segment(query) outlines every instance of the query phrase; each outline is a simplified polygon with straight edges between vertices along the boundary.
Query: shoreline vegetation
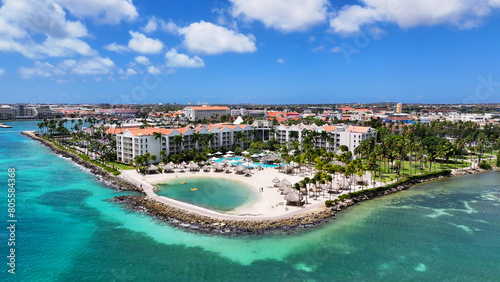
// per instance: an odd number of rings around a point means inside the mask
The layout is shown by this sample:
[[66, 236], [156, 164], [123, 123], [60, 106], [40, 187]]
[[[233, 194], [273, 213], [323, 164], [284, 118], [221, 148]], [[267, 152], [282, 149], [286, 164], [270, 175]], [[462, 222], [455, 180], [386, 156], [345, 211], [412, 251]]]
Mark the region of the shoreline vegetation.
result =
[[[229, 234], [261, 234], [278, 231], [312, 227], [334, 218], [335, 214], [351, 206], [367, 200], [405, 190], [416, 184], [458, 175], [464, 175], [487, 171], [477, 168], [446, 170], [424, 174], [409, 176], [384, 186], [352, 192], [347, 194], [340, 195], [338, 199], [331, 201], [327, 201], [321, 210], [310, 210], [303, 213], [280, 219], [260, 220], [233, 220], [221, 219], [196, 213], [191, 211], [171, 206], [144, 195], [137, 196], [131, 195], [113, 197], [110, 201], [116, 203], [121, 204], [132, 210], [145, 213], [171, 225], [187, 230], [204, 233]], [[119, 191], [131, 191], [145, 193], [143, 189], [136, 184], [119, 177], [67, 150], [41, 137], [34, 131], [23, 131], [22, 134], [43, 144], [57, 154], [69, 158], [76, 163], [90, 170], [91, 173], [97, 176], [99, 180]]]
[[115, 176], [101, 167], [88, 161], [74, 153], [62, 148], [55, 144], [39, 136], [37, 132], [33, 131], [24, 131], [20, 133], [34, 140], [39, 142], [44, 145], [52, 151], [57, 154], [70, 159], [74, 162], [90, 170], [93, 175], [97, 176], [99, 180], [117, 190], [122, 191], [132, 191], [139, 192], [143, 193], [142, 189], [136, 185], [124, 179]]

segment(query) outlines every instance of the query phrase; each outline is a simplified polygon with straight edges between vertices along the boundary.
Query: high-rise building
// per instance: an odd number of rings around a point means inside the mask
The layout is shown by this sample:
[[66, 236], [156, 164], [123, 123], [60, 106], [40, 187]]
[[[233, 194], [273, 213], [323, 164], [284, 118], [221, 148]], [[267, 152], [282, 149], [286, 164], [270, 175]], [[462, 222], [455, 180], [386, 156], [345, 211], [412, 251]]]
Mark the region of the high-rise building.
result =
[[396, 107], [396, 113], [402, 113], [403, 111], [403, 105], [402, 103], [398, 103]]

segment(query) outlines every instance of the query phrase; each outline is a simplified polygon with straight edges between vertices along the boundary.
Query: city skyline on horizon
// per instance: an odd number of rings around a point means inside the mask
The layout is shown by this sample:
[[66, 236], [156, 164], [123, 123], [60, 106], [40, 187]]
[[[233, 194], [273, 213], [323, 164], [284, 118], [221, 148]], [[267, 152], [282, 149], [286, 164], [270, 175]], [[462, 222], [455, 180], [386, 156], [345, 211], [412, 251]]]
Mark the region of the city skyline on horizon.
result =
[[61, 1], [3, 0], [0, 9], [0, 84], [3, 90], [1, 103], [92, 103], [127, 104], [208, 102], [212, 104], [316, 104], [385, 103], [379, 101], [394, 101], [409, 104], [451, 104], [500, 103], [496, 90], [500, 85], [500, 39], [496, 35], [500, 26], [500, 1], [491, 0], [473, 4], [466, 0], [446, 1], [437, 6], [433, 1], [423, 0], [376, 1], [370, 0], [350, 1], [340, 4], [326, 0], [294, 1], [274, 0], [246, 2], [241, 0], [215, 1], [190, 0], [179, 3], [174, 2], [158, 3], [151, 1], [103, 0], [85, 5], [73, 0]]

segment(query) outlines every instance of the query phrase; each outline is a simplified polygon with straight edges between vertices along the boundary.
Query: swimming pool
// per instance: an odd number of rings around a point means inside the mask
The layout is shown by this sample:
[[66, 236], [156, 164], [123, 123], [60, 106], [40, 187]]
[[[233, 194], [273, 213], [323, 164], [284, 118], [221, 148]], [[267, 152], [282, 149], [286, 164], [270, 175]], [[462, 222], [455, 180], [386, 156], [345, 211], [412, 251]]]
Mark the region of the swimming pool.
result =
[[231, 157], [229, 158], [218, 158], [220, 159], [213, 161], [216, 162], [221, 162], [225, 160], [226, 160], [232, 164], [231, 161], [237, 161], [233, 164], [237, 165], [241, 164], [242, 166], [247, 167], [249, 163], [250, 165], [249, 167], [253, 168], [257, 168], [260, 164], [261, 167], [266, 167], [274, 168], [279, 166], [275, 164], [265, 164], [257, 162], [249, 162], [245, 160], [241, 157]]
[[157, 194], [177, 200], [214, 210], [221, 211], [229, 211], [244, 205], [252, 203], [257, 199], [257, 195], [251, 188], [242, 182], [218, 178], [188, 178], [180, 178], [161, 184], [156, 185], [158, 189]]

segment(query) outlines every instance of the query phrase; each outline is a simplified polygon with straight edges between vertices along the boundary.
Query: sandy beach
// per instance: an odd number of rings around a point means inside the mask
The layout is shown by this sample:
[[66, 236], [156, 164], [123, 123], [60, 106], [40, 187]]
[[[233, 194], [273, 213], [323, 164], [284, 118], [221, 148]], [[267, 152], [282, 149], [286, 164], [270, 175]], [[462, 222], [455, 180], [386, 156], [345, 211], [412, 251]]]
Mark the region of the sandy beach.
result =
[[[122, 171], [122, 176], [126, 179], [142, 186], [147, 196], [155, 199], [172, 206], [204, 215], [221, 219], [242, 220], [261, 220], [280, 219], [303, 213], [313, 212], [324, 207], [325, 200], [329, 200], [329, 196], [326, 192], [323, 197], [322, 193], [316, 198], [308, 197], [308, 204], [302, 207], [294, 206], [287, 206], [283, 196], [278, 188], [274, 186], [272, 180], [276, 177], [281, 180], [286, 179], [293, 184], [301, 180], [306, 176], [312, 177], [310, 174], [287, 174], [279, 172], [279, 170], [271, 168], [266, 168], [260, 171], [253, 169], [251, 177], [233, 173], [215, 172], [207, 172], [199, 171], [197, 172], [171, 173], [144, 175], [140, 174], [134, 170], [130, 170]], [[219, 212], [179, 201], [169, 198], [157, 195], [154, 191], [154, 185], [166, 182], [172, 180], [182, 181], [183, 178], [195, 178], [197, 177], [214, 178], [225, 179], [242, 182], [251, 188], [253, 192], [257, 195], [257, 200], [250, 204], [235, 209], [226, 213]], [[258, 191], [263, 187], [263, 192]], [[333, 194], [332, 199], [337, 198]]]

